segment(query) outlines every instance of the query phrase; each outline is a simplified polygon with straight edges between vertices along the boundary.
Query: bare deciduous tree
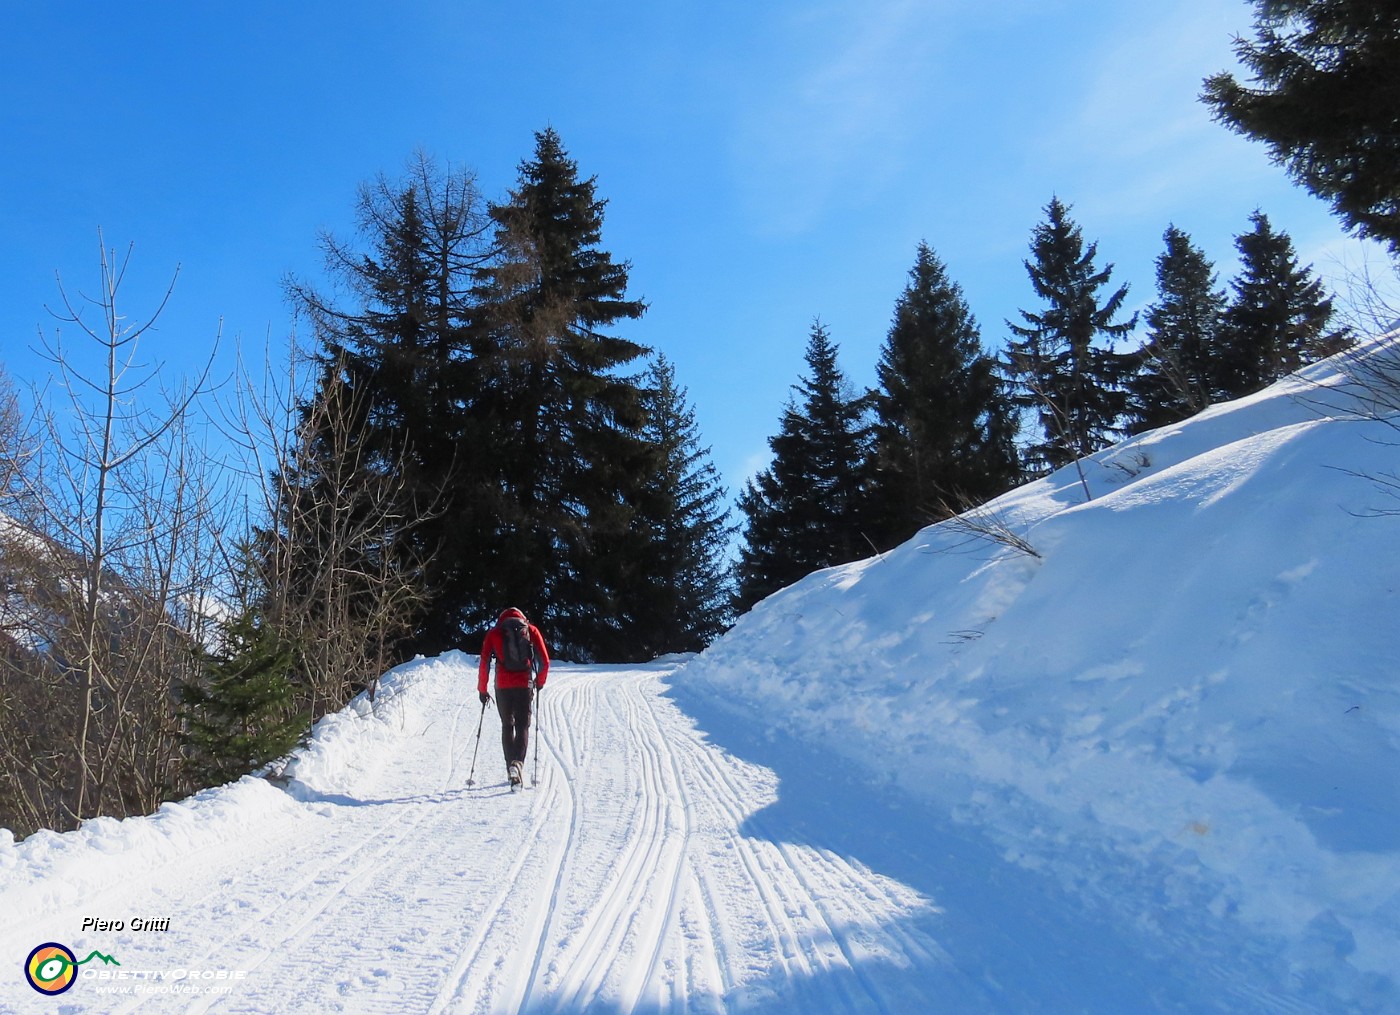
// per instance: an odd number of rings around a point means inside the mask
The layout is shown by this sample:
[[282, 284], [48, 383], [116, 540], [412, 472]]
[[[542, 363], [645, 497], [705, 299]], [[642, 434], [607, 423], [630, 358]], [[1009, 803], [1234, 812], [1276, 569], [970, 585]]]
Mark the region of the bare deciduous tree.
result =
[[245, 472], [259, 501], [251, 510], [261, 520], [244, 556], [252, 570], [243, 576], [240, 599], [295, 649], [299, 661], [297, 679], [301, 707], [315, 716], [344, 704], [361, 687], [373, 694], [379, 675], [395, 661], [395, 646], [409, 634], [426, 597], [421, 562], [405, 561], [397, 535], [432, 515], [406, 516], [398, 463], [370, 462], [361, 439], [368, 406], [342, 379], [341, 364], [324, 364], [310, 394], [303, 379], [306, 358], [292, 342], [284, 379], [243, 370], [229, 428], [245, 455]]
[[[35, 394], [33, 454], [19, 471], [15, 521], [3, 545], [8, 641], [0, 668], [5, 700], [0, 760], [10, 820], [27, 827], [71, 827], [91, 815], [144, 813], [182, 790], [172, 688], [195, 667], [202, 619], [192, 597], [215, 581], [212, 535], [220, 523], [210, 461], [193, 447], [193, 408], [206, 387], [208, 373], [175, 391], [158, 391], [159, 367], [140, 367], [137, 350], [170, 299], [174, 276], [152, 315], [132, 324], [122, 311], [121, 294], [132, 251], [120, 258], [101, 244], [97, 295], [74, 296], [59, 278], [58, 329], [40, 338], [54, 369], [54, 382]], [[83, 350], [65, 345], [64, 327], [77, 331], [80, 347], [97, 353], [98, 366], [82, 368]]]

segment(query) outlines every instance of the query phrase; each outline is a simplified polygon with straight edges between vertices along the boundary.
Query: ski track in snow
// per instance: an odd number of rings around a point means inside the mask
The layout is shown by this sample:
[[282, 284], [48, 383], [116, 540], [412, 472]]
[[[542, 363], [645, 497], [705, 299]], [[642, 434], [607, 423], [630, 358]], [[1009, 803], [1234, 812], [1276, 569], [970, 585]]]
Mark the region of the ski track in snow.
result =
[[[931, 905], [913, 891], [829, 851], [768, 837], [753, 812], [774, 798], [774, 776], [710, 744], [661, 689], [662, 665], [633, 669], [557, 666], [541, 701], [524, 791], [511, 794], [502, 782], [498, 719], [487, 707], [473, 787], [466, 786], [478, 718], [473, 669], [462, 662], [433, 666], [412, 685], [394, 750], [379, 752], [342, 792], [306, 793], [307, 822], [262, 824], [256, 837], [199, 848], [48, 914], [44, 924], [71, 933], [84, 915], [155, 914], [172, 917], [168, 934], [120, 934], [101, 941], [128, 969], [246, 969], [246, 978], [228, 992], [194, 996], [100, 994], [92, 981], [80, 980], [56, 1009], [53, 1000], [0, 988], [0, 1011], [131, 1012], [645, 1012], [848, 1011], [897, 1013], [931, 1004], [870, 974], [872, 960], [904, 967], [948, 963], [943, 948], [901, 917]], [[33, 923], [0, 919], [0, 951], [21, 957], [39, 940]]]

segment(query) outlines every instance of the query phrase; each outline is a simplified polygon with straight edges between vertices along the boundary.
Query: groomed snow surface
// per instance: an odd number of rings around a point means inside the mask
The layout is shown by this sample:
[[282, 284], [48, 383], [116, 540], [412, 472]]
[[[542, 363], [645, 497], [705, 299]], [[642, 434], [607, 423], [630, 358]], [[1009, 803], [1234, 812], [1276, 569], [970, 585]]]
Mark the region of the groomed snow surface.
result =
[[[91, 820], [76, 832], [0, 841], [0, 1012], [26, 1012], [1400, 1012], [1400, 516], [1374, 476], [1400, 468], [1400, 430], [1353, 415], [1336, 363], [1117, 447], [992, 504], [979, 527], [1015, 533], [1026, 550], [945, 522], [881, 557], [815, 574], [760, 604], [703, 655], [637, 667], [557, 666], [540, 700], [537, 785], [512, 795], [504, 784], [497, 717], [476, 702], [474, 657], [455, 652], [389, 673], [378, 696], [323, 720], [280, 784], [250, 777], [129, 821]], [[33, 947], [51, 941], [121, 962], [84, 961], [67, 993], [43, 998], [26, 983], [21, 966]], [[134, 919], [169, 920], [168, 930], [135, 931]], [[124, 928], [83, 929], [85, 918], [124, 922]], [[475, 785], [467, 785], [481, 721]]]

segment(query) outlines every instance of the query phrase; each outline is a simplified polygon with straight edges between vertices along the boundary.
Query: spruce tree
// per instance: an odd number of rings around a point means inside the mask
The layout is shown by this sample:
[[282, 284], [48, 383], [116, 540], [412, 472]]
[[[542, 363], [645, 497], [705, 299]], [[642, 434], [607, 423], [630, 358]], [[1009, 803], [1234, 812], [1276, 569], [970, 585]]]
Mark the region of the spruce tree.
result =
[[1016, 338], [1008, 344], [1007, 371], [1016, 388], [1015, 403], [1036, 414], [1043, 437], [1025, 448], [1026, 465], [1031, 473], [1054, 470], [1103, 449], [1122, 433], [1127, 403], [1126, 383], [1131, 371], [1131, 357], [1114, 351], [1111, 343], [1133, 331], [1137, 317], [1116, 322], [1127, 294], [1126, 285], [1101, 295], [1109, 282], [1113, 266], [1096, 269], [1097, 243], [1085, 247], [1080, 227], [1069, 218], [1069, 208], [1055, 197], [1046, 208], [1046, 220], [1035, 228], [1031, 245], [1032, 259], [1024, 262], [1036, 293], [1046, 304], [1041, 312], [1021, 311], [1025, 325], [1008, 324]]
[[1138, 432], [1174, 423], [1196, 414], [1212, 402], [1216, 394], [1221, 323], [1226, 304], [1225, 293], [1219, 288], [1213, 265], [1185, 232], [1172, 225], [1164, 233], [1165, 250], [1156, 260], [1158, 299], [1147, 311], [1148, 341], [1141, 352], [1142, 370], [1131, 380], [1133, 431]]
[[398, 493], [400, 525], [387, 552], [402, 569], [423, 569], [429, 596], [414, 633], [402, 647], [402, 654], [435, 653], [461, 643], [464, 631], [482, 608], [481, 591], [492, 570], [486, 554], [497, 508], [491, 477], [490, 408], [484, 404], [482, 390], [492, 351], [483, 344], [474, 290], [476, 273], [489, 254], [488, 221], [471, 173], [441, 169], [420, 154], [403, 179], [381, 178], [362, 187], [356, 214], [367, 252], [329, 236], [322, 238], [328, 270], [349, 298], [338, 304], [293, 279], [288, 285], [292, 300], [314, 324], [324, 379], [307, 404], [342, 385], [349, 400], [364, 406], [361, 432], [353, 448], [357, 468], [391, 480]]
[[865, 398], [855, 397], [837, 363], [837, 349], [822, 324], [815, 322], [804, 354], [809, 374], [800, 380], [784, 411], [778, 434], [768, 440], [774, 456], [772, 464], [747, 483], [738, 503], [746, 518], [743, 544], [737, 568], [737, 604], [740, 611], [815, 570], [853, 560], [871, 551], [867, 536], [869, 509], [865, 467], [869, 456]]
[[507, 501], [501, 527], [513, 561], [501, 574], [501, 602], [520, 606], [545, 623], [560, 651], [579, 659], [613, 658], [630, 653], [631, 635], [621, 605], [638, 556], [644, 553], [643, 539], [631, 529], [636, 504], [656, 468], [656, 456], [642, 436], [647, 419], [640, 382], [620, 371], [647, 352], [643, 345], [607, 331], [614, 323], [641, 318], [646, 304], [626, 296], [629, 268], [600, 247], [605, 202], [596, 195], [596, 178], [582, 178], [554, 130], [537, 132], [534, 157], [520, 165], [518, 182], [507, 201], [489, 209], [496, 228], [497, 257], [479, 276], [479, 290], [501, 363], [493, 378], [502, 431], [497, 438], [506, 448], [500, 479]]
[[659, 466], [640, 503], [634, 525], [647, 534], [648, 551], [628, 592], [636, 636], [636, 657], [645, 659], [672, 652], [698, 652], [729, 625], [733, 594], [728, 555], [733, 528], [729, 523], [727, 494], [710, 459], [710, 449], [701, 445], [697, 423], [685, 389], [677, 384], [674, 366], [662, 355], [656, 356], [647, 375], [645, 393], [647, 416], [644, 438], [659, 454]]
[[1237, 38], [1234, 51], [1253, 77], [1252, 85], [1241, 84], [1228, 72], [1207, 79], [1203, 96], [1219, 119], [1238, 132], [1267, 143], [1273, 160], [1310, 191], [1330, 203], [1349, 229], [1388, 244], [1392, 254], [1400, 256], [1400, 60], [1400, 19], [1391, 0], [1255, 0], [1255, 38]]
[[245, 609], [225, 628], [223, 649], [206, 657], [202, 682], [182, 684], [180, 691], [190, 774], [203, 786], [226, 783], [290, 752], [306, 728], [307, 717], [295, 711], [291, 676], [296, 654], [268, 625], [260, 623], [252, 609]]
[[1237, 237], [1236, 245], [1241, 257], [1241, 271], [1232, 284], [1233, 296], [1224, 316], [1219, 377], [1221, 399], [1237, 398], [1254, 392], [1316, 360], [1339, 350], [1345, 344], [1346, 332], [1327, 330], [1333, 314], [1332, 301], [1310, 267], [1301, 266], [1288, 234], [1274, 230], [1265, 214], [1257, 210], [1251, 217], [1254, 229]]
[[873, 393], [874, 443], [873, 503], [879, 513], [878, 540], [882, 550], [903, 542], [922, 526], [961, 509], [985, 502], [1013, 486], [1018, 475], [1013, 414], [995, 359], [983, 351], [977, 326], [959, 286], [949, 278], [945, 265], [925, 243], [920, 243], [907, 286], [899, 299], [877, 369], [880, 388]]

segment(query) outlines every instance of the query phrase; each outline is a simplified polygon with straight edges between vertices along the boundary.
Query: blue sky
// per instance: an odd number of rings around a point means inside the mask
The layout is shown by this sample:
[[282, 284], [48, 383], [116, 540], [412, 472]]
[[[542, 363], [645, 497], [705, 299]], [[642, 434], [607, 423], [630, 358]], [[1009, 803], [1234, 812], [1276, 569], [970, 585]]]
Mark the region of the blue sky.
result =
[[55, 271], [75, 290], [92, 287], [100, 227], [109, 246], [136, 245], [125, 301], [133, 316], [153, 308], [177, 264], [177, 290], [145, 352], [175, 374], [200, 365], [222, 326], [221, 366], [231, 366], [235, 339], [258, 353], [290, 328], [281, 279], [319, 274], [318, 233], [351, 237], [357, 184], [400, 169], [416, 149], [475, 171], [487, 196], [503, 197], [538, 130], [550, 124], [607, 201], [603, 246], [632, 265], [632, 290], [651, 310], [628, 334], [669, 355], [692, 398], [705, 439], [732, 493], [765, 459], [814, 317], [826, 322], [852, 381], [867, 386], [919, 240], [930, 243], [964, 289], [990, 348], [999, 348], [1019, 308], [1037, 308], [1023, 266], [1030, 234], [1053, 194], [1064, 200], [1139, 309], [1153, 300], [1154, 263], [1168, 222], [1189, 231], [1227, 278], [1234, 272], [1233, 238], [1261, 207], [1325, 276], [1364, 256], [1318, 201], [1292, 186], [1260, 147], [1217, 126], [1197, 98], [1204, 75], [1233, 65], [1230, 36], [1249, 30], [1252, 8], [1241, 0], [1127, 4], [1114, 0], [824, 0], [654, 3], [442, 0], [119, 4], [0, 1], [0, 360], [17, 382], [41, 381], [45, 366], [29, 352], [56, 296]]

